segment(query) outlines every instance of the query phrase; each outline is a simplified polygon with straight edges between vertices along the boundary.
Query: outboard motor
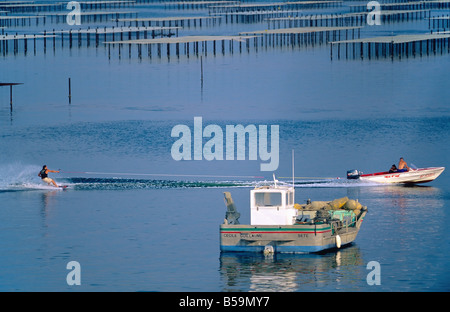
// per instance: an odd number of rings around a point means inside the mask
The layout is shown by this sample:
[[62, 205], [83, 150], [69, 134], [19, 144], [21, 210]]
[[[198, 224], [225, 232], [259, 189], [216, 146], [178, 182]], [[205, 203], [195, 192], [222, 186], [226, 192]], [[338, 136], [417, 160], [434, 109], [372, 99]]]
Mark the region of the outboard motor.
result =
[[347, 173], [347, 179], [357, 179], [361, 176], [362, 172], [359, 171], [355, 169], [356, 170], [348, 170]]

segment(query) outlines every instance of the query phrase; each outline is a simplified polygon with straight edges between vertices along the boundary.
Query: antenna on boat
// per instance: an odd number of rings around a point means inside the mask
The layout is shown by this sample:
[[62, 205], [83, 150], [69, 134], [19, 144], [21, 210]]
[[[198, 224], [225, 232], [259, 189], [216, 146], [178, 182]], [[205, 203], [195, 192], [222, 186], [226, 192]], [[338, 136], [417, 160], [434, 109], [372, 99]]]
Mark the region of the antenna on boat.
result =
[[277, 181], [275, 177], [275, 173], [273, 173], [274, 186], [276, 189], [277, 185]]
[[294, 170], [294, 149], [292, 149], [292, 187], [295, 188], [294, 183], [294, 179], [295, 175]]

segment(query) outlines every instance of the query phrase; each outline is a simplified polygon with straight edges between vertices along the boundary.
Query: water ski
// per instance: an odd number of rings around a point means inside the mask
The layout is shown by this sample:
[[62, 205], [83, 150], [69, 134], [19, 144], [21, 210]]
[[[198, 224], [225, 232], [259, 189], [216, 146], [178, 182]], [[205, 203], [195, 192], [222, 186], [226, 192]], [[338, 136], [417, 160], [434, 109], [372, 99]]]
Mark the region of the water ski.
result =
[[69, 187], [67, 186], [69, 185], [67, 185], [58, 186], [64, 190]]

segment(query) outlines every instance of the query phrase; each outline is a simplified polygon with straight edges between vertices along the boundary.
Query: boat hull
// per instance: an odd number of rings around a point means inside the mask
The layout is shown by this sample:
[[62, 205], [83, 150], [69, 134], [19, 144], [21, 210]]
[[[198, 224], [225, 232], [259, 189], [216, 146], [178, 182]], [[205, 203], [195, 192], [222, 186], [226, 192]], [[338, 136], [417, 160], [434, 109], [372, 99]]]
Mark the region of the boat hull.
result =
[[338, 228], [329, 223], [317, 224], [281, 225], [234, 225], [222, 224], [220, 227], [220, 250], [224, 252], [265, 252], [269, 246], [270, 252], [283, 253], [314, 253], [334, 248], [339, 248], [353, 242], [357, 235], [362, 221], [366, 213], [365, 210], [353, 226]]
[[363, 174], [358, 178], [362, 181], [382, 183], [392, 183], [413, 184], [426, 183], [435, 180], [445, 169], [445, 167], [434, 167], [432, 168], [422, 168], [405, 172], [398, 172], [392, 173], [386, 172], [382, 172], [370, 174]]

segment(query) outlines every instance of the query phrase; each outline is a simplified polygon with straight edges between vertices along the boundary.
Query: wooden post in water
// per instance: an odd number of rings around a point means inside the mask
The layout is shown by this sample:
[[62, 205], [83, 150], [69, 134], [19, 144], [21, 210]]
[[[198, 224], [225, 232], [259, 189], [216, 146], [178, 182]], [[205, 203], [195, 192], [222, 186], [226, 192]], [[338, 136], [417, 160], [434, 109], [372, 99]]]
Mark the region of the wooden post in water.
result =
[[11, 83], [10, 88], [10, 110], [12, 113], [13, 107], [13, 86]]
[[333, 44], [334, 43], [330, 42], [330, 57], [332, 61], [333, 59]]
[[203, 65], [202, 56], [200, 56], [201, 66], [201, 82], [203, 86]]
[[71, 79], [69, 76], [68, 81], [68, 86], [69, 94], [68, 96], [69, 100], [69, 104], [71, 104]]
[[13, 86], [22, 84], [24, 83], [0, 83], [0, 87], [3, 86], [9, 86], [10, 88], [10, 110], [12, 113], [13, 107]]

